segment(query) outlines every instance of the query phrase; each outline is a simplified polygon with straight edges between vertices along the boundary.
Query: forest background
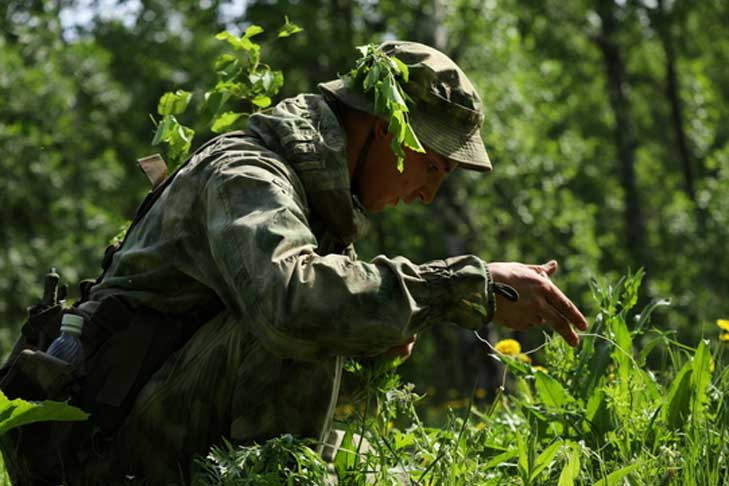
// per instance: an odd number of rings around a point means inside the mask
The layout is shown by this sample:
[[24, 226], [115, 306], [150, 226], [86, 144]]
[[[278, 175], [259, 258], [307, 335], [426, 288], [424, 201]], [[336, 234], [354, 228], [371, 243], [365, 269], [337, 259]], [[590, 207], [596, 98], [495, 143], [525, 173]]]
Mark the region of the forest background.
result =
[[[590, 279], [613, 280], [630, 269], [646, 268], [641, 300], [668, 297], [673, 304], [654, 313], [654, 325], [676, 332], [679, 340], [694, 346], [701, 337], [717, 338], [714, 321], [729, 316], [729, 32], [729, 2], [718, 0], [459, 0], [357, 1], [335, 0], [225, 2], [216, 0], [5, 0], [0, 8], [0, 346], [8, 352], [28, 307], [41, 296], [43, 273], [54, 266], [70, 286], [70, 299], [78, 298], [77, 281], [98, 275], [104, 247], [131, 216], [149, 187], [135, 160], [159, 150], [151, 145], [158, 99], [164, 92], [180, 88], [199, 93], [214, 83], [213, 61], [225, 46], [213, 36], [224, 29], [239, 33], [254, 22], [273, 35], [286, 15], [305, 30], [293, 37], [264, 44], [262, 58], [286, 76], [279, 98], [316, 90], [316, 82], [332, 79], [351, 68], [357, 45], [393, 38], [421, 41], [444, 51], [468, 73], [482, 97], [486, 115], [483, 137], [496, 170], [487, 175], [458, 171], [448, 178], [432, 206], [402, 206], [372, 217], [373, 231], [358, 247], [361, 257], [404, 255], [416, 262], [471, 252], [489, 261], [561, 262], [555, 280], [589, 316], [597, 310], [589, 288]], [[421, 334], [412, 359], [400, 368], [404, 381], [413, 381], [432, 407], [469, 394], [476, 378], [486, 400], [501, 379], [481, 342], [456, 327], [440, 326]], [[515, 336], [528, 347], [540, 343], [543, 337], [537, 332]], [[488, 333], [492, 343], [510, 333], [492, 326]], [[182, 122], [196, 123], [194, 114]]]

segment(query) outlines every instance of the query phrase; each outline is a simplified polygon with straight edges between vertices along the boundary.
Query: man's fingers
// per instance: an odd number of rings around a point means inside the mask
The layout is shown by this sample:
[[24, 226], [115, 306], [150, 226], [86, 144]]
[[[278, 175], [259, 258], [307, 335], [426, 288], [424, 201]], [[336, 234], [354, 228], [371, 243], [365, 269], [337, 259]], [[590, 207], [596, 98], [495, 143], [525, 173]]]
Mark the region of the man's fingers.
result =
[[584, 316], [564, 293], [557, 287], [553, 285], [552, 296], [545, 296], [546, 302], [560, 313], [571, 323], [581, 330], [586, 330], [588, 325], [586, 318]]
[[550, 261], [540, 266], [542, 267], [542, 268], [547, 274], [549, 276], [553, 275], [557, 270], [558, 268], [558, 262], [555, 260], [550, 260]]
[[546, 307], [543, 311], [546, 315], [546, 318], [552, 328], [556, 330], [571, 346], [575, 346], [579, 343], [579, 338], [563, 315], [550, 305], [548, 303]]

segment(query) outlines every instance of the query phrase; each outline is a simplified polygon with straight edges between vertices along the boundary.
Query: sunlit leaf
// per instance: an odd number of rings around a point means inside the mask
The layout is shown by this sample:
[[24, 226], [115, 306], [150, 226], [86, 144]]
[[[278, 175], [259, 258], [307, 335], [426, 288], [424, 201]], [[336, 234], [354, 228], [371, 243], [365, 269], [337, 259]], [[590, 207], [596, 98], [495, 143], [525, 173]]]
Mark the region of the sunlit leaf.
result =
[[215, 119], [212, 125], [211, 130], [216, 133], [221, 133], [227, 129], [239, 119], [244, 113], [229, 112], [225, 112], [219, 116], [215, 118]]
[[192, 93], [182, 90], [177, 90], [175, 93], [167, 92], [160, 98], [157, 110], [160, 115], [175, 115], [183, 113], [186, 109], [192, 97]]
[[709, 399], [706, 392], [711, 381], [711, 353], [708, 345], [708, 341], [702, 340], [697, 348], [694, 356], [692, 362], [691, 387], [693, 392], [692, 397], [691, 411], [695, 419], [700, 418], [703, 414]]
[[398, 72], [400, 73], [406, 83], [409, 81], [409, 70], [408, 66], [395, 56], [390, 56], [390, 58], [394, 63], [397, 67]]
[[248, 51], [252, 50], [256, 46], [249, 38], [244, 36], [240, 38], [226, 31], [223, 31], [216, 35], [216, 39], [225, 41], [236, 50]]
[[20, 399], [9, 400], [6, 395], [0, 391], [0, 436], [5, 434], [10, 430], [25, 425], [38, 422], [49, 421], [82, 421], [88, 418], [89, 414], [75, 407], [71, 406], [66, 403], [53, 401], [31, 402]]
[[283, 26], [279, 29], [278, 33], [278, 37], [288, 37], [295, 34], [303, 31], [303, 29], [296, 24], [289, 21], [288, 17], [285, 17], [285, 22]]
[[250, 101], [255, 105], [261, 108], [265, 108], [271, 105], [272, 101], [270, 97], [262, 95], [258, 95]]
[[556, 408], [562, 408], [575, 400], [560, 383], [553, 377], [539, 370], [535, 374], [535, 387], [540, 398], [545, 405]]
[[261, 26], [253, 24], [247, 28], [242, 37], [242, 38], [247, 39], [249, 39], [263, 32], [264, 30]]
[[663, 413], [665, 422], [670, 429], [678, 429], [682, 427], [684, 420], [688, 415], [691, 402], [691, 378], [693, 370], [693, 363], [688, 361], [681, 369], [675, 377], [670, 387], [664, 403]]
[[623, 479], [631, 473], [636, 471], [645, 464], [641, 461], [640, 461], [633, 464], [619, 469], [607, 475], [607, 477], [600, 480], [595, 483], [594, 482], [594, 486], [617, 486], [623, 484]]
[[575, 443], [571, 443], [567, 453], [568, 457], [567, 463], [565, 465], [560, 474], [558, 482], [558, 486], [574, 486], [575, 482], [579, 475], [580, 471], [580, 446]]
[[557, 454], [563, 446], [562, 442], [558, 441], [546, 448], [536, 459], [531, 473], [530, 480], [534, 481], [545, 468], [551, 464]]

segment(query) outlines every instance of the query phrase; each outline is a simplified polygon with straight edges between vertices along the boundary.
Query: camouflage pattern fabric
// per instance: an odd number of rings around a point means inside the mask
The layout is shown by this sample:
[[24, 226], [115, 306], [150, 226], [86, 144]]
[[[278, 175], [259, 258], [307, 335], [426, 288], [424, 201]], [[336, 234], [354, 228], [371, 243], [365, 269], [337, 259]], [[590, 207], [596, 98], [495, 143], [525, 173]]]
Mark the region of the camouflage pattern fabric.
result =
[[472, 330], [482, 328], [491, 280], [485, 263], [475, 256], [462, 256], [417, 265], [402, 257], [379, 256], [368, 262], [357, 260], [350, 243], [364, 232], [365, 216], [349, 191], [344, 132], [326, 101], [320, 95], [302, 95], [282, 102], [270, 111], [250, 117], [250, 131], [227, 134], [208, 144], [181, 169], [144, 218], [131, 231], [101, 283], [91, 289], [92, 302], [116, 294], [132, 304], [175, 315], [186, 314], [219, 298], [226, 309], [208, 322], [201, 322], [198, 332], [158, 370], [140, 392], [131, 412], [105, 452], [122, 474], [148, 479], [153, 484], [179, 484], [188, 481], [192, 457], [224, 438], [242, 442], [262, 441], [285, 432], [318, 438], [326, 437], [336, 403], [343, 356], [378, 355], [430, 326], [451, 322]]

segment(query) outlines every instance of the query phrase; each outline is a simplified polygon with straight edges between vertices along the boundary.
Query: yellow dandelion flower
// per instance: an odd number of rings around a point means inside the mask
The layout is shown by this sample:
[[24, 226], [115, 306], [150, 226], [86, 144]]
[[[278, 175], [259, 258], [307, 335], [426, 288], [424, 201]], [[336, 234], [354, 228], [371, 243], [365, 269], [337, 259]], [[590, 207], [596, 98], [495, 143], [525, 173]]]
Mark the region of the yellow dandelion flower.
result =
[[542, 366], [536, 365], [532, 367], [533, 369], [533, 370], [542, 372], [546, 374], [548, 374], [548, 370], [544, 367]]
[[729, 331], [729, 319], [719, 319], [716, 321], [716, 325], [722, 329], [726, 331]]
[[728, 340], [729, 342], [729, 333], [724, 333], [719, 336], [719, 340], [727, 342]]
[[499, 353], [510, 356], [518, 356], [521, 352], [521, 346], [519, 342], [513, 339], [505, 339], [496, 343], [495, 348]]
[[519, 361], [526, 363], [531, 364], [532, 360], [528, 355], [523, 353], [519, 353], [516, 357]]

